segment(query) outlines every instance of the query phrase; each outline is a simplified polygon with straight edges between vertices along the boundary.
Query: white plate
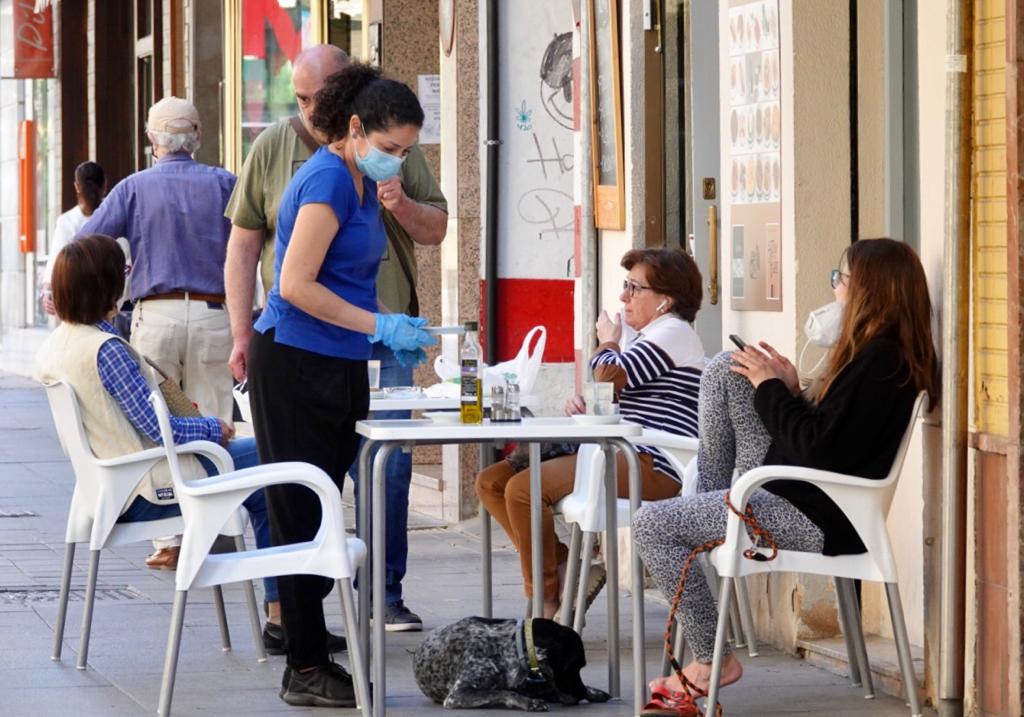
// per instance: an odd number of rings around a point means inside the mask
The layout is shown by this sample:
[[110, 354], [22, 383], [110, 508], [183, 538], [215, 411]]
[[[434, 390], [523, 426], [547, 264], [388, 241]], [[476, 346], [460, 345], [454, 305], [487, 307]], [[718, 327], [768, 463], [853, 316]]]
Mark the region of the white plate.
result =
[[607, 425], [616, 424], [620, 422], [622, 418], [620, 414], [608, 415], [598, 415], [576, 414], [571, 417], [577, 423], [583, 425]]
[[423, 388], [416, 386], [395, 386], [391, 387], [385, 387], [383, 390], [385, 395], [381, 398], [398, 399], [421, 398], [423, 395]]
[[425, 411], [422, 415], [433, 422], [440, 424], [450, 424], [459, 423], [461, 420], [461, 415], [459, 411]]

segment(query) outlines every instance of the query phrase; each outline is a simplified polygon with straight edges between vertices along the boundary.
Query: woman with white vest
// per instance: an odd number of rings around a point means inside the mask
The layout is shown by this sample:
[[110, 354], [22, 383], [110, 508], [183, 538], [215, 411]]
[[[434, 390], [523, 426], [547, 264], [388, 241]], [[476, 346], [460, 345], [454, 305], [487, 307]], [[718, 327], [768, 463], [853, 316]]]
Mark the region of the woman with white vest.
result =
[[[92, 451], [100, 459], [114, 458], [163, 444], [157, 418], [148, 398], [160, 381], [152, 368], [118, 333], [110, 322], [123, 289], [126, 271], [124, 254], [114, 239], [103, 235], [91, 235], [66, 245], [55, 258], [51, 280], [55, 310], [62, 322], [41, 347], [36, 360], [36, 378], [44, 383], [63, 381], [72, 387], [78, 400], [83, 426]], [[171, 417], [171, 423], [176, 445], [196, 440], [216, 441], [227, 448], [237, 470], [259, 464], [254, 439], [234, 437], [234, 428], [215, 417]], [[154, 520], [180, 515], [166, 461], [161, 461], [147, 474], [123, 508], [118, 522]], [[258, 547], [271, 545], [263, 490], [254, 493], [243, 503], [250, 514]], [[215, 474], [214, 466], [204, 457], [181, 455], [181, 469], [186, 480]], [[176, 567], [178, 547], [164, 547], [146, 561], [149, 566], [170, 569]], [[275, 578], [263, 581], [270, 614], [269, 624], [279, 612]]]

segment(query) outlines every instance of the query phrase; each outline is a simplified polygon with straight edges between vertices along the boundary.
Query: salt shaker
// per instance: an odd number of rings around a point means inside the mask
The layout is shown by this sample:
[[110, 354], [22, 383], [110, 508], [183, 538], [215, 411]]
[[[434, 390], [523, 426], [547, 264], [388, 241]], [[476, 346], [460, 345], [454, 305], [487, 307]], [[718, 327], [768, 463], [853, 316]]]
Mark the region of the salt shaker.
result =
[[503, 387], [496, 385], [491, 387], [491, 418], [492, 422], [499, 422], [505, 420], [506, 410], [506, 401]]

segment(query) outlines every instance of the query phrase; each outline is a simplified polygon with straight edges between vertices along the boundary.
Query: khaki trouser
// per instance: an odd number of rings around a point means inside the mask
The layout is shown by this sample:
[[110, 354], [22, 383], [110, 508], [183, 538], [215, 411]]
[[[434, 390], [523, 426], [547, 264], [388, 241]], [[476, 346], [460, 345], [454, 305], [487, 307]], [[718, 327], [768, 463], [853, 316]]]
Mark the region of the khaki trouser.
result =
[[[532, 596], [532, 577], [530, 511], [530, 481], [529, 468], [516, 474], [508, 461], [502, 460], [481, 471], [476, 480], [477, 494], [489, 513], [499, 522], [518, 550], [527, 598]], [[554, 527], [552, 506], [572, 492], [575, 479], [576, 455], [568, 455], [545, 461], [541, 464], [542, 480], [542, 516], [544, 593], [547, 600], [558, 599], [558, 566], [568, 559], [568, 548], [556, 538]], [[677, 481], [653, 468], [651, 455], [640, 453], [642, 499], [646, 501], [667, 499], [678, 495], [681, 487]], [[617, 455], [618, 493], [620, 497], [628, 497], [628, 469], [625, 458], [620, 451]]]
[[135, 306], [132, 320], [131, 345], [157, 365], [169, 377], [179, 382], [184, 392], [198, 405], [200, 413], [205, 416], [215, 416], [228, 423], [232, 422], [233, 413], [232, 378], [228, 365], [232, 344], [229, 317], [225, 308], [210, 308], [205, 301], [153, 299], [140, 301]]

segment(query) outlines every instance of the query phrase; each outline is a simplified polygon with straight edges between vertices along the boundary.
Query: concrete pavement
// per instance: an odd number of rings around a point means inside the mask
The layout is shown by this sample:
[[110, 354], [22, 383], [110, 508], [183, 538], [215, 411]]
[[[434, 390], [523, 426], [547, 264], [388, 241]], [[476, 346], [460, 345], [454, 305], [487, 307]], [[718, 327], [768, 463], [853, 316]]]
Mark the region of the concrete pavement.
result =
[[[50, 661], [67, 508], [73, 486], [73, 474], [60, 449], [42, 390], [28, 380], [0, 373], [0, 716], [155, 714], [173, 590], [173, 573], [147, 570], [143, 562], [151, 547], [141, 544], [103, 551], [88, 670], [74, 669], [88, 550], [81, 546], [76, 554], [75, 593], [69, 608], [63, 662]], [[284, 658], [256, 663], [240, 589], [225, 588], [234, 649], [222, 654], [210, 591], [197, 591], [189, 599], [174, 705], [175, 714], [246, 715], [268, 713], [355, 714], [347, 710], [303, 710], [286, 706], [277, 695]], [[775, 651], [763, 650], [760, 657], [747, 660], [743, 682], [723, 692], [726, 715], [902, 716], [910, 713], [901, 701], [881, 696], [870, 703], [845, 679]], [[410, 572], [406, 580], [406, 603], [422, 616], [428, 630], [479, 611], [479, 543], [472, 526], [441, 526], [424, 517], [412, 516]], [[411, 674], [411, 653], [422, 638], [421, 632], [388, 635], [389, 713], [400, 716], [438, 714], [443, 710], [420, 694]], [[520, 617], [524, 607], [517, 558], [498, 529], [495, 534], [495, 616]], [[588, 654], [585, 682], [606, 688], [605, 601], [600, 597], [589, 615], [585, 638]], [[623, 701], [594, 706], [552, 707], [552, 711], [596, 715], [629, 715], [630, 696], [629, 651], [623, 652]], [[660, 601], [648, 596], [648, 669], [656, 668], [666, 609]], [[326, 600], [329, 626], [339, 626], [338, 600], [333, 595]], [[629, 647], [630, 620], [623, 614], [623, 645]], [[495, 709], [475, 713], [500, 714]]]

